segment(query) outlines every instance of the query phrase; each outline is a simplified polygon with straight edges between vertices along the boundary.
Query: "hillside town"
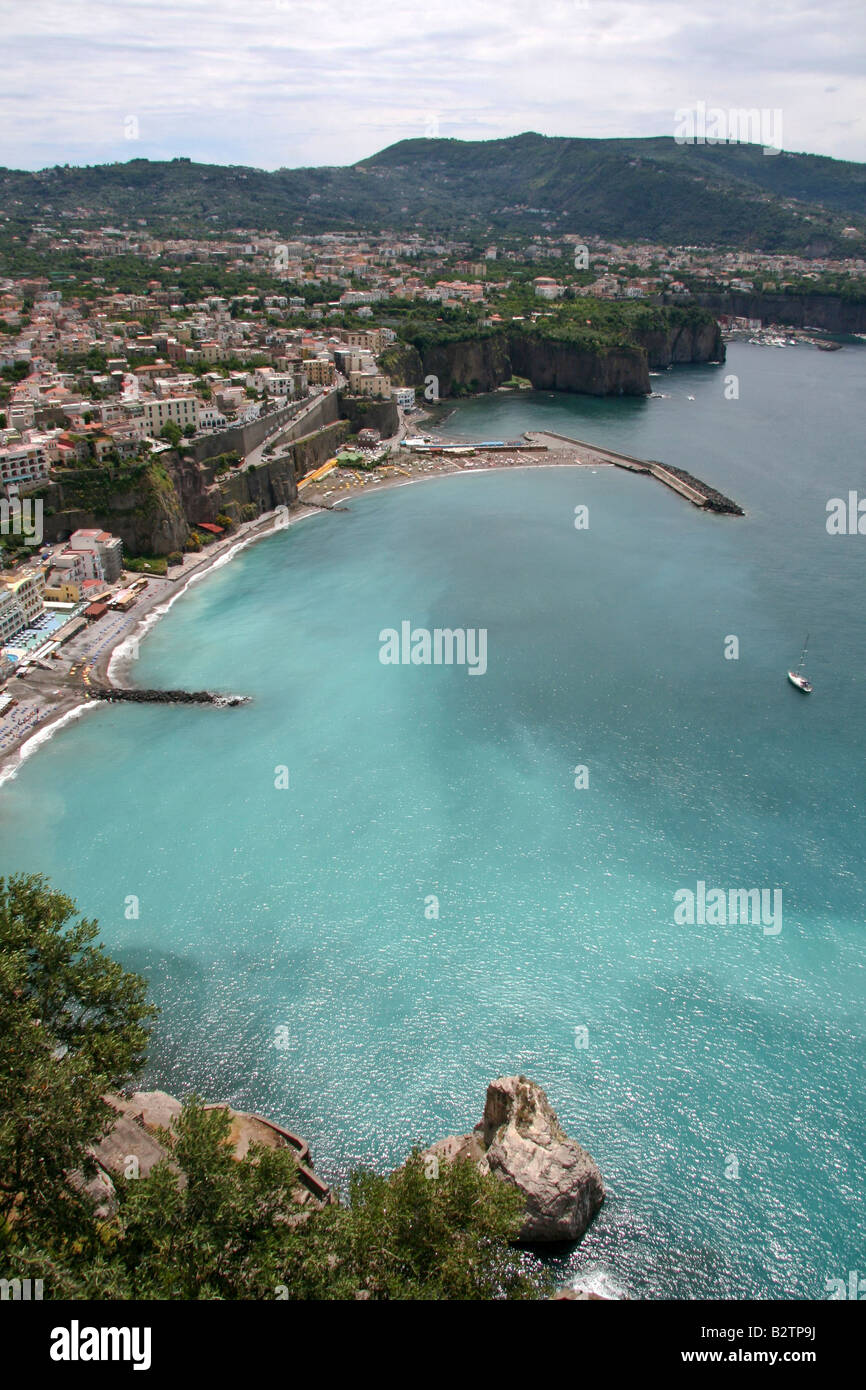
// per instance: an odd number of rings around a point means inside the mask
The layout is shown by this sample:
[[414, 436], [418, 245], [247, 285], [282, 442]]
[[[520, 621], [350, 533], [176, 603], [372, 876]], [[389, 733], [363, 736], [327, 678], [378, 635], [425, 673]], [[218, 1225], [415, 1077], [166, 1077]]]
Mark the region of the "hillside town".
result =
[[[425, 237], [326, 233], [291, 241], [238, 229], [230, 236], [167, 238], [150, 234], [143, 218], [134, 226], [93, 226], [82, 210], [83, 226], [35, 225], [27, 249], [45, 263], [76, 268], [0, 279], [0, 647], [0, 679], [53, 653], [83, 627], [134, 604], [142, 583], [118, 536], [86, 526], [51, 544], [20, 534], [28, 497], [69, 470], [121, 468], [241, 427], [337, 390], [363, 400], [394, 400], [402, 418], [416, 407], [416, 388], [391, 375], [381, 360], [398, 342], [401, 319], [420, 312], [435, 324], [449, 310], [480, 330], [551, 317], [573, 297], [687, 304], [702, 288], [745, 294], [856, 280], [866, 272], [863, 259], [827, 260], [691, 247], [670, 248], [546, 234], [484, 246]], [[779, 345], [791, 340], [761, 337], [762, 320], [746, 316], [723, 319], [724, 328]], [[227, 527], [203, 522], [196, 541], [213, 542]], [[134, 292], [109, 282], [128, 278], [135, 266], [143, 285]], [[376, 449], [380, 434], [368, 429], [354, 443]], [[247, 459], [225, 455], [240, 469]]]

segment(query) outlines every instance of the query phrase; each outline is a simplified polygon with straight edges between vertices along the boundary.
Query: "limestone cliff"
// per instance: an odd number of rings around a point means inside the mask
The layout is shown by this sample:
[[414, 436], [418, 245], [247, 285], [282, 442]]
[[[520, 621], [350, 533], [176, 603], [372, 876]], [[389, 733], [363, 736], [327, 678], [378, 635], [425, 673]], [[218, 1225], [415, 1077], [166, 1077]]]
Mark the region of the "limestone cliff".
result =
[[736, 316], [761, 319], [764, 324], [774, 323], [800, 328], [817, 328], [833, 334], [847, 335], [866, 332], [866, 301], [829, 294], [800, 294], [749, 292], [711, 292], [699, 293], [694, 296], [695, 302], [708, 308], [713, 312]]
[[281, 505], [290, 506], [298, 499], [297, 481], [336, 452], [351, 428], [348, 420], [338, 420], [310, 435], [284, 445], [274, 444], [274, 454], [247, 468], [221, 467], [218, 457], [197, 462], [191, 453], [167, 451], [154, 460], [124, 469], [94, 468], [64, 470], [49, 484], [43, 485], [36, 494], [44, 499], [44, 534], [47, 541], [63, 539], [80, 527], [99, 527], [121, 537], [127, 556], [164, 556], [183, 549], [194, 525], [215, 522], [220, 515], [227, 515], [236, 523], [252, 519]]
[[725, 348], [719, 324], [715, 320], [707, 322], [674, 324], [667, 330], [642, 332], [637, 335], [638, 342], [647, 355], [649, 368], [653, 369], [688, 363], [721, 362], [725, 360]]
[[100, 527], [120, 537], [128, 554], [163, 555], [182, 548], [189, 530], [180, 498], [170, 473], [162, 462], [154, 461], [127, 468], [87, 468], [59, 471], [52, 482], [37, 489], [44, 502], [44, 535], [49, 542], [66, 537], [78, 528]]
[[582, 349], [568, 343], [539, 335], [513, 335], [510, 340], [511, 373], [527, 378], [535, 389], [557, 390], [601, 396], [616, 395], [646, 395], [650, 390], [648, 357], [643, 348], [625, 344], [618, 347], [593, 350]]
[[429, 376], [435, 377], [438, 394], [444, 398], [494, 390], [514, 374], [528, 379], [534, 388], [597, 395], [644, 395], [650, 392], [649, 370], [674, 364], [724, 361], [725, 349], [718, 323], [710, 314], [680, 315], [673, 309], [665, 325], [649, 329], [635, 328], [626, 342], [584, 344], [578, 339], [573, 342], [540, 328], [520, 328], [420, 347], [404, 343], [389, 350], [382, 362], [398, 384], [421, 387]]
[[379, 431], [384, 440], [396, 434], [399, 427], [399, 416], [395, 402], [391, 399], [380, 400], [351, 396], [341, 393], [340, 398], [340, 411], [348, 422], [350, 431], [355, 433], [364, 428], [372, 428]]

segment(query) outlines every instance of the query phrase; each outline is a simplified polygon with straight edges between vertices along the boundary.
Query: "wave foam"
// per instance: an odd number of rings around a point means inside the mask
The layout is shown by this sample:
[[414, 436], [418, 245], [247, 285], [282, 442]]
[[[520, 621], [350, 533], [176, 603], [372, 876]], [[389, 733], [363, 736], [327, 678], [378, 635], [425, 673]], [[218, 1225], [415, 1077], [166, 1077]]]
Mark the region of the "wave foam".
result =
[[25, 740], [19, 749], [17, 761], [0, 772], [0, 786], [15, 779], [22, 764], [64, 727], [76, 720], [89, 711], [100, 708], [100, 701], [86, 701], [72, 709], [65, 712]]

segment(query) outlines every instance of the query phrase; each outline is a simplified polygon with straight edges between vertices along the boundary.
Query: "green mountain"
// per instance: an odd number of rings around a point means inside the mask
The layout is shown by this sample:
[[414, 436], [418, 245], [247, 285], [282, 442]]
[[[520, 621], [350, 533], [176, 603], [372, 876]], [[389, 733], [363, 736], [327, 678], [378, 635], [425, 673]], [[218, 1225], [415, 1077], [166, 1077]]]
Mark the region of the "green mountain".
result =
[[[160, 162], [143, 160], [93, 167], [60, 166], [36, 173], [0, 169], [0, 207], [16, 227], [69, 214], [80, 220], [119, 223], [145, 217], [150, 231], [217, 230], [241, 227], [291, 234], [338, 230], [424, 231], [481, 243], [486, 237], [549, 231], [678, 244], [703, 244], [822, 255], [860, 251], [866, 242], [866, 165], [786, 152], [769, 155], [753, 145], [679, 145], [671, 138], [599, 140], [546, 137], [530, 132], [513, 138], [475, 142], [429, 138], [403, 141], [353, 166], [287, 169], [270, 172], [235, 166], [205, 165], [182, 159]], [[857, 226], [860, 238], [841, 236], [845, 226]]]

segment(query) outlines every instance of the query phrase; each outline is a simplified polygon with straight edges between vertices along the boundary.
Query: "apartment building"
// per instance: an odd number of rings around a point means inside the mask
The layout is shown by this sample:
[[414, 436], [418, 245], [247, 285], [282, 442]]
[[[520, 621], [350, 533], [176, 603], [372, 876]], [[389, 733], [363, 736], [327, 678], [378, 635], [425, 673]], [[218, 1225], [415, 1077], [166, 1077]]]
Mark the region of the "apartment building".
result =
[[31, 433], [27, 437], [0, 450], [0, 485], [7, 489], [10, 484], [34, 483], [49, 477], [51, 464], [57, 459], [56, 435]]
[[162, 399], [152, 399], [143, 401], [144, 417], [150, 435], [158, 435], [166, 423], [171, 420], [183, 430], [188, 424], [198, 428], [198, 402], [196, 396], [179, 396]]
[[2, 575], [2, 587], [11, 595], [19, 610], [21, 618], [17, 631], [33, 622], [44, 610], [43, 596], [46, 578], [40, 569], [29, 569], [22, 572], [13, 572]]
[[19, 633], [26, 624], [22, 610], [14, 595], [5, 584], [0, 583], [0, 646], [6, 645]]
[[335, 363], [328, 358], [307, 358], [304, 363], [304, 375], [309, 385], [316, 385], [329, 386], [334, 384], [336, 377]]
[[100, 563], [102, 572], [98, 573], [98, 567], [94, 565], [94, 573], [89, 573], [84, 577], [103, 579], [110, 583], [119, 579], [122, 571], [122, 543], [121, 539], [103, 531], [95, 529], [79, 529], [70, 537], [68, 549], [78, 553], [94, 552]]
[[389, 378], [377, 369], [372, 370], [364, 370], [350, 371], [348, 375], [350, 389], [353, 394], [373, 396], [385, 399], [391, 396], [391, 386]]

